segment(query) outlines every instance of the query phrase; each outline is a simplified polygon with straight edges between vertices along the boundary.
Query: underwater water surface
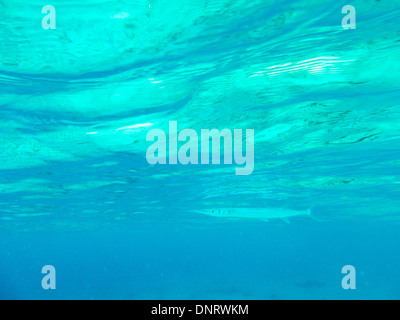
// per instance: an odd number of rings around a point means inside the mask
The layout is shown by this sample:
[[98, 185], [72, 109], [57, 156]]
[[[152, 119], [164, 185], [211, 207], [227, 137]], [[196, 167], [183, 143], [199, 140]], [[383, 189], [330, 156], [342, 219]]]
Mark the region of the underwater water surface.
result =
[[[400, 2], [396, 0], [323, 0], [177, 0], [89, 1], [55, 0], [50, 3], [21, 0], [0, 0], [0, 299], [400, 299], [400, 25]], [[235, 175], [236, 165], [150, 165], [146, 158], [148, 131], [157, 128], [168, 132], [169, 121], [177, 121], [179, 129], [254, 129], [254, 171], [249, 175]], [[53, 265], [57, 272], [57, 290], [43, 290], [41, 269], [44, 265]], [[357, 290], [343, 290], [341, 269], [350, 264], [357, 270]], [[42, 7], [51, 4], [56, 10], [56, 29], [42, 29]], [[356, 30], [342, 28], [343, 6], [353, 5], [357, 12]], [[233, 208], [237, 214], [233, 217], [209, 215], [209, 209]], [[257, 218], [253, 210], [265, 210], [267, 217]]]

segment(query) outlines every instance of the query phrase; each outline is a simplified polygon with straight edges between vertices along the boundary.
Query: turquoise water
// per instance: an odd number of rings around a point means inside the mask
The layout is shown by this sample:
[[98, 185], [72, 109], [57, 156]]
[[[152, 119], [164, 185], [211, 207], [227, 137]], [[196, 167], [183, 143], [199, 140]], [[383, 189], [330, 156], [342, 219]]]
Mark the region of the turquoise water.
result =
[[[56, 10], [56, 29], [42, 29], [42, 7], [48, 4], [18, 0], [0, 0], [0, 299], [400, 299], [400, 210], [400, 110], [399, 106], [400, 90], [400, 3], [394, 0], [332, 1], [207, 0], [51, 1]], [[179, 129], [254, 129], [254, 172], [250, 175], [235, 175], [236, 165], [150, 165], [146, 158], [148, 130], [156, 128], [168, 131], [168, 121], [177, 121]], [[52, 264], [57, 270], [57, 290], [43, 290], [41, 268]], [[357, 290], [344, 290], [341, 283], [345, 264], [357, 269]], [[351, 3], [357, 10], [356, 29], [344, 30], [342, 7]], [[239, 217], [217, 217], [200, 213], [211, 208], [235, 208], [241, 211]], [[278, 219], [271, 212], [302, 212], [311, 209], [311, 215]], [[264, 208], [272, 219], [257, 219], [251, 213], [256, 208]]]

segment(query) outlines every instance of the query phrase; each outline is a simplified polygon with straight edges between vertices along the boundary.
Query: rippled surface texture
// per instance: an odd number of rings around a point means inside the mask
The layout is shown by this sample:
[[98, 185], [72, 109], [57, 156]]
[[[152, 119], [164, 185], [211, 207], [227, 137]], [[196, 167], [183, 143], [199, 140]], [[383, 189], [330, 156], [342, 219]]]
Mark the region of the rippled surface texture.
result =
[[[201, 298], [246, 299], [338, 298], [343, 299], [400, 298], [399, 228], [400, 66], [400, 2], [395, 0], [353, 1], [357, 14], [357, 30], [344, 30], [342, 8], [348, 1], [215, 0], [51, 1], [57, 12], [57, 30], [43, 30], [41, 24], [43, 3], [14, 0], [2, 0], [0, 4], [0, 255], [0, 298], [197, 299]], [[251, 176], [236, 176], [233, 165], [148, 165], [146, 134], [152, 128], [168, 129], [168, 121], [178, 121], [178, 129], [255, 129], [255, 169]], [[191, 210], [214, 208], [271, 208], [293, 210], [312, 210], [312, 217], [294, 217], [289, 225], [279, 220], [227, 219], [198, 214]], [[51, 292], [40, 289], [41, 266], [53, 264], [58, 270], [58, 289]], [[349, 263], [358, 269], [358, 289], [352, 292], [341, 289], [341, 268]]]

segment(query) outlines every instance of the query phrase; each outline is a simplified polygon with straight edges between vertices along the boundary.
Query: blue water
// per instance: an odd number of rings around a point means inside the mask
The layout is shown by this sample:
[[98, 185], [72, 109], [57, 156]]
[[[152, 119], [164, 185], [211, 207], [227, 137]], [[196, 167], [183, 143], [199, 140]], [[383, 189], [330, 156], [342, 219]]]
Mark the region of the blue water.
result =
[[[56, 13], [56, 29], [42, 29], [42, 4], [19, 0], [0, 1], [0, 288], [0, 299], [400, 299], [400, 178], [400, 62], [400, 4], [397, 0], [363, 1], [185, 0], [86, 1], [52, 0]], [[236, 165], [150, 165], [146, 158], [148, 131], [157, 128], [168, 132], [168, 122], [177, 120], [179, 129], [255, 129], [255, 166], [252, 175], [235, 175]], [[56, 267], [56, 290], [43, 290], [41, 269], [47, 264]], [[342, 267], [351, 264], [356, 270], [357, 289], [342, 289]], [[357, 11], [356, 29], [344, 30], [342, 8], [350, 3]], [[218, 217], [201, 213], [210, 208], [234, 208], [240, 210], [240, 217]], [[305, 212], [310, 209], [311, 215], [277, 217], [273, 212]], [[264, 208], [271, 218], [253, 218], [251, 211]]]

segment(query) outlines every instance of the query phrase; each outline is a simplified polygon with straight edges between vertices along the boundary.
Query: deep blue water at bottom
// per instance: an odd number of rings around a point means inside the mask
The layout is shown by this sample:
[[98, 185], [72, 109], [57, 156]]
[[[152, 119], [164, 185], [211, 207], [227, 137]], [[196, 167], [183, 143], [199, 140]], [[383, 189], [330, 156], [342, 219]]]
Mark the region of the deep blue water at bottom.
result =
[[[400, 298], [400, 262], [398, 247], [400, 238], [397, 225], [380, 222], [343, 221], [339, 222], [319, 222], [311, 220], [303, 223], [292, 223], [288, 225], [280, 222], [243, 224], [235, 222], [215, 225], [210, 228], [182, 228], [164, 221], [149, 225], [125, 226], [128, 231], [62, 232], [4, 233], [0, 240], [0, 252], [4, 253], [0, 262], [0, 272], [1, 278], [0, 299], [396, 299]], [[57, 270], [57, 290], [43, 290], [41, 286], [41, 267], [52, 264]], [[357, 290], [344, 290], [341, 285], [342, 277], [341, 270], [344, 265], [353, 265], [357, 272]]]

